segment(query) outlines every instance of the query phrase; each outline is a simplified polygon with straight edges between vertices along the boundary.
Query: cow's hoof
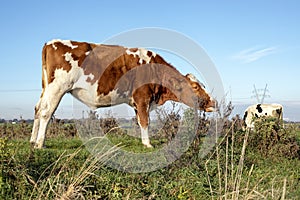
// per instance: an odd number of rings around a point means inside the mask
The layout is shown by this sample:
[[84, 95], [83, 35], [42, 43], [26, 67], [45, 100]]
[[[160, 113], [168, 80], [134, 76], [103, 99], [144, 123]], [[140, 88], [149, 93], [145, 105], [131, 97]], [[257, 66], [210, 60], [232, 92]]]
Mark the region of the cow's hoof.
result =
[[30, 146], [31, 148], [35, 148], [36, 143], [31, 141], [30, 142]]
[[42, 149], [46, 147], [43, 145], [35, 144], [34, 147], [34, 149]]
[[143, 145], [147, 148], [152, 148], [154, 147], [150, 144], [145, 144]]

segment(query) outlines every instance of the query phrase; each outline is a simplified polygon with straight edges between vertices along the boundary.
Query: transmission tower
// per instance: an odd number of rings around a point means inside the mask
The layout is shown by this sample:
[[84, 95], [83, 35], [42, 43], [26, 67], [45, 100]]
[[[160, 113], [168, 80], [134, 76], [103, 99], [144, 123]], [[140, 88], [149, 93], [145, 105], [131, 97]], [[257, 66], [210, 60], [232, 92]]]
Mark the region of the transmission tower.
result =
[[258, 103], [263, 104], [265, 99], [265, 98], [269, 98], [272, 97], [268, 94], [266, 94], [270, 92], [269, 91], [267, 88], [268, 85], [266, 84], [264, 89], [256, 89], [255, 83], [253, 86], [254, 86], [254, 91], [253, 89], [252, 94], [255, 94], [250, 97], [252, 98], [256, 98], [257, 102]]

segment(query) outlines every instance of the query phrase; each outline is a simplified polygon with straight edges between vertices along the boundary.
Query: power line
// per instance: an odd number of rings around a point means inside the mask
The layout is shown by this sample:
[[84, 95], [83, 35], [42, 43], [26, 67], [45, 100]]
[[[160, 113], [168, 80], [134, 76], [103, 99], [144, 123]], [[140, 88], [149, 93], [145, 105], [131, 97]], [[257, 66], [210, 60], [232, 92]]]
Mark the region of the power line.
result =
[[0, 90], [0, 93], [7, 93], [22, 92], [39, 92], [42, 90], [40, 89], [14, 89], [10, 90]]

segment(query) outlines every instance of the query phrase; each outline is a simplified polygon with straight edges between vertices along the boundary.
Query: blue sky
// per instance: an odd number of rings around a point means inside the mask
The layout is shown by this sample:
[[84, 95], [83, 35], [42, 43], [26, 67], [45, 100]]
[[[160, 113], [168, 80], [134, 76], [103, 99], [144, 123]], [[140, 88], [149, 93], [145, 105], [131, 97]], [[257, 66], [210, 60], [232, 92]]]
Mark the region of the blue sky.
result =
[[[41, 51], [43, 44], [49, 40], [56, 38], [95, 42], [99, 43], [116, 34], [130, 29], [148, 27], [159, 27], [175, 30], [188, 36], [200, 44], [214, 62], [223, 82], [226, 91], [235, 105], [256, 103], [255, 99], [251, 98], [254, 83], [258, 89], [268, 84], [270, 98], [266, 98], [265, 102], [283, 103], [286, 108], [285, 117], [294, 120], [300, 120], [300, 91], [299, 87], [300, 79], [300, 28], [299, 24], [300, 16], [300, 1], [285, 0], [217, 1], [157, 1], [108, 1], [39, 1], [35, 1], [10, 1], [2, 2], [0, 9], [0, 20], [1, 24], [0, 41], [1, 68], [0, 79], [0, 118], [17, 118], [21, 115], [25, 118], [33, 118], [33, 106], [38, 100], [41, 87]], [[66, 96], [57, 112], [65, 114], [69, 112], [66, 106], [71, 105], [70, 98]], [[176, 66], [176, 60], [168, 61]]]

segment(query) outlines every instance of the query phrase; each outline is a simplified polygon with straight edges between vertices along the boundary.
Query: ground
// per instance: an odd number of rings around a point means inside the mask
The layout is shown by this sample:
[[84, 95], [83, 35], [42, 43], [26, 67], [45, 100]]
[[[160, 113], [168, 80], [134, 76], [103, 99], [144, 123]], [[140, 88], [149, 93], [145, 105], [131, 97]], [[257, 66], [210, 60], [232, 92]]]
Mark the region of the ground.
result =
[[[57, 198], [74, 199], [203, 199], [211, 198], [216, 199], [280, 199], [297, 199], [300, 195], [300, 164], [299, 155], [285, 156], [279, 153], [273, 154], [265, 154], [251, 145], [252, 139], [247, 133], [239, 130], [225, 129], [226, 135], [220, 137], [219, 143], [212, 152], [204, 158], [200, 158], [198, 154], [203, 136], [199, 135], [186, 153], [178, 160], [168, 166], [153, 172], [145, 173], [128, 173], [109, 168], [104, 164], [107, 157], [97, 160], [82, 145], [82, 140], [75, 134], [73, 124], [60, 123], [51, 125], [46, 142], [46, 149], [32, 150], [29, 144], [30, 131], [33, 124], [27, 123], [18, 124], [0, 124], [1, 136], [0, 144], [1, 162], [1, 172], [0, 183], [2, 199], [53, 199]], [[155, 149], [145, 149], [139, 139], [113, 131], [106, 136], [115, 144], [122, 143], [126, 151], [142, 152], [153, 151], [168, 140], [158, 137], [151, 139]], [[294, 124], [284, 128], [296, 135], [296, 140], [299, 145], [300, 135], [299, 124]], [[247, 135], [247, 145], [243, 145]]]

